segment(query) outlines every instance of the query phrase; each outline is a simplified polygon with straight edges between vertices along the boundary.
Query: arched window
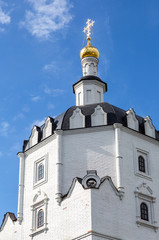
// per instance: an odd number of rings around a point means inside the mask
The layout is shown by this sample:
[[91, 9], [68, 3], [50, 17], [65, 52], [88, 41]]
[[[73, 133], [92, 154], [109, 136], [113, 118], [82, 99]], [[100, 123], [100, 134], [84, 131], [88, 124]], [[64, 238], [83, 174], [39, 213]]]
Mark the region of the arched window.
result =
[[41, 208], [38, 212], [38, 222], [37, 227], [39, 227], [43, 226], [44, 222], [44, 213], [42, 209]]
[[42, 164], [41, 163], [38, 167], [38, 180], [40, 180], [44, 178], [44, 165]]
[[145, 160], [141, 155], [138, 157], [138, 161], [139, 171], [146, 173], [144, 172], [146, 172], [145, 165]]
[[148, 221], [149, 220], [148, 217], [148, 207], [145, 203], [141, 203], [140, 208], [140, 213], [141, 219]]

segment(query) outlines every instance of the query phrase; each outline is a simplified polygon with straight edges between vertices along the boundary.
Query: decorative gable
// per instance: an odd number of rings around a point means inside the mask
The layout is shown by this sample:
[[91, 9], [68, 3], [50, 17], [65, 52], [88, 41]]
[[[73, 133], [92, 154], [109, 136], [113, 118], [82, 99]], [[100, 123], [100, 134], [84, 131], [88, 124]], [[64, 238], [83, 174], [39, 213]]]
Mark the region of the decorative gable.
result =
[[155, 127], [153, 126], [151, 118], [148, 116], [145, 118], [144, 117], [145, 123], [144, 121], [145, 133], [146, 135], [151, 137], [155, 138]]
[[70, 129], [75, 128], [81, 128], [85, 127], [85, 116], [84, 116], [79, 108], [76, 108], [73, 112], [73, 114], [70, 118]]
[[53, 131], [53, 125], [54, 119], [50, 117], [48, 117], [45, 122], [45, 125], [43, 129], [43, 139], [48, 137], [48, 136], [52, 135]]
[[96, 107], [94, 112], [91, 116], [91, 125], [94, 126], [107, 125], [107, 115], [103, 110], [103, 109], [100, 105], [96, 105], [98, 106]]
[[139, 193], [145, 195], [150, 195], [150, 197], [153, 193], [152, 189], [144, 182], [139, 186], [137, 187], [135, 193]]
[[29, 143], [30, 147], [31, 147], [38, 143], [39, 133], [39, 127], [38, 126], [34, 126], [32, 130], [32, 131], [29, 141], [30, 145]]
[[128, 127], [137, 131], [139, 130], [139, 124], [137, 119], [136, 118], [134, 110], [131, 108], [126, 112], [127, 116], [127, 125]]

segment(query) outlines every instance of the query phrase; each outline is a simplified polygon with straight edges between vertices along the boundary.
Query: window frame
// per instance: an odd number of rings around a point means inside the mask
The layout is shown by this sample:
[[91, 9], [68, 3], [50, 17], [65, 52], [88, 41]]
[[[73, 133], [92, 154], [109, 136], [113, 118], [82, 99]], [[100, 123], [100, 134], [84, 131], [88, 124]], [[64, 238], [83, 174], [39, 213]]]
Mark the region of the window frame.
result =
[[[136, 176], [144, 178], [148, 180], [152, 181], [151, 173], [150, 162], [150, 156], [149, 152], [137, 147], [135, 147], [134, 150], [134, 173]], [[139, 159], [140, 155], [145, 161], [145, 172], [139, 170]]]
[[[136, 188], [135, 194], [136, 206], [136, 222], [138, 227], [142, 226], [154, 229], [156, 232], [158, 228], [157, 224], [157, 222], [155, 219], [155, 205], [156, 199], [153, 195], [153, 193], [151, 189], [147, 184], [143, 182], [140, 186]], [[141, 218], [141, 204], [143, 203], [147, 205], [148, 220]]]
[[[47, 216], [48, 214], [48, 203], [49, 199], [46, 193], [45, 193], [40, 190], [39, 190], [35, 196], [34, 195], [33, 201], [33, 205], [31, 205], [32, 217], [32, 225], [31, 232], [30, 236], [32, 237], [43, 232], [47, 232], [48, 230]], [[39, 213], [42, 212], [43, 212], [43, 224], [39, 225]]]
[[[34, 166], [33, 179], [33, 189], [38, 187], [42, 185], [48, 181], [48, 154], [47, 154], [42, 157], [38, 159], [34, 162]], [[43, 173], [43, 177], [41, 178], [39, 178], [39, 167], [42, 166], [43, 166], [43, 170], [42, 168]]]

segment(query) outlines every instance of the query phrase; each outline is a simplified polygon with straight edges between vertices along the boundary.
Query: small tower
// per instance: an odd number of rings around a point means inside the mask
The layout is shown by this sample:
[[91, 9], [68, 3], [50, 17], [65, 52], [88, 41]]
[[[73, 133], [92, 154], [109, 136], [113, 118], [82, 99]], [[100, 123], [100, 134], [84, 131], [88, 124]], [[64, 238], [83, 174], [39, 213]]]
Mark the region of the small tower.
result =
[[98, 77], [97, 77], [99, 57], [99, 53], [98, 49], [92, 46], [90, 41], [91, 39], [90, 34], [91, 36], [91, 28], [95, 22], [88, 19], [86, 23], [87, 25], [84, 29], [83, 33], [86, 33], [87, 37], [87, 46], [86, 46], [81, 50], [80, 54], [81, 62], [82, 66], [83, 76], [80, 80], [73, 85], [73, 90], [76, 95], [76, 104], [77, 106], [91, 104], [104, 102], [104, 94], [107, 90], [107, 84], [104, 82]]

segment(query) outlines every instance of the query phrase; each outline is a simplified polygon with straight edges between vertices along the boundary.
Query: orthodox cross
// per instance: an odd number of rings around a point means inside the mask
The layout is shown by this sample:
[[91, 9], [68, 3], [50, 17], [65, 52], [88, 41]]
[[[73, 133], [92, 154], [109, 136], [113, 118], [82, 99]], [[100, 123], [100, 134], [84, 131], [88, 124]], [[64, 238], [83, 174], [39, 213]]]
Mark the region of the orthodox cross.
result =
[[86, 32], [87, 38], [90, 37], [91, 33], [91, 29], [93, 25], [93, 24], [96, 22], [90, 19], [88, 19], [86, 23], [87, 24], [83, 31], [85, 34]]

